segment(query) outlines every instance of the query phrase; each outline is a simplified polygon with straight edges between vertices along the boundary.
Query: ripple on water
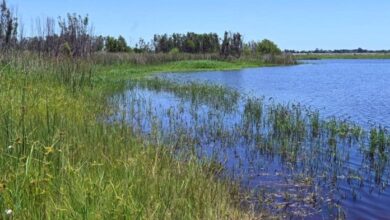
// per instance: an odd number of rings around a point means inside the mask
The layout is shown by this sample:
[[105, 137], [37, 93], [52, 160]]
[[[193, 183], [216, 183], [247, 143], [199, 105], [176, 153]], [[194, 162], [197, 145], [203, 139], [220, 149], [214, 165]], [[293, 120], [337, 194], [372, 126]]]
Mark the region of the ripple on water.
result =
[[[387, 206], [390, 202], [389, 189], [380, 190], [373, 182], [374, 175], [370, 169], [370, 164], [375, 160], [367, 161], [366, 155], [362, 154], [356, 145], [351, 149], [347, 142], [338, 143], [335, 149], [339, 151], [340, 159], [336, 163], [332, 164], [333, 157], [326, 140], [320, 145], [322, 154], [326, 152], [330, 158], [308, 151], [299, 155], [297, 165], [291, 166], [279, 155], [275, 153], [270, 155], [260, 153], [255, 151], [252, 145], [244, 142], [239, 137], [228, 147], [218, 147], [218, 138], [210, 140], [203, 140], [200, 155], [213, 156], [217, 155], [219, 160], [223, 161], [228, 171], [239, 178], [242, 184], [252, 189], [261, 189], [268, 188], [278, 204], [283, 205], [284, 192], [290, 192], [292, 196], [302, 196], [304, 200], [295, 200], [291, 198], [287, 211], [295, 212], [300, 211], [309, 212], [313, 211], [310, 206], [313, 202], [309, 195], [315, 190], [321, 191], [324, 202], [339, 202], [345, 210], [348, 219], [386, 219], [390, 212]], [[381, 75], [390, 75], [390, 61], [355, 61], [316, 61], [316, 65], [303, 65], [290, 67], [261, 68], [238, 71], [206, 73], [169, 74], [165, 77], [172, 77], [176, 80], [203, 80], [226, 85], [235, 88], [244, 93], [249, 93], [257, 96], [274, 97], [275, 102], [292, 103], [299, 102], [318, 110], [325, 117], [337, 116], [359, 123], [368, 127], [368, 122], [390, 125], [390, 100], [390, 89], [384, 85], [390, 85], [390, 78]], [[188, 102], [182, 103], [181, 99], [172, 94], [159, 92], [143, 90], [138, 93], [145, 99], [149, 100], [144, 106], [140, 105], [140, 115], [145, 125], [150, 125], [148, 115], [141, 111], [147, 105], [161, 121], [162, 127], [161, 131], [174, 133], [172, 137], [177, 137], [175, 128], [188, 129], [188, 135], [198, 131], [193, 129], [193, 113]], [[207, 127], [207, 123], [211, 121], [218, 124], [218, 120], [223, 120], [223, 128], [230, 127], [241, 120], [234, 115], [225, 114], [216, 120], [217, 115], [208, 115], [208, 106], [198, 109], [199, 117], [199, 122], [206, 123], [205, 129], [212, 133], [214, 128]], [[174, 115], [182, 124], [176, 125], [172, 128], [163, 124], [167, 124], [171, 121], [166, 118], [166, 113], [172, 106], [182, 106], [184, 110]], [[357, 179], [365, 175], [373, 177], [362, 182], [364, 186], [359, 186], [359, 181], [355, 179], [348, 183], [348, 168], [358, 173]], [[321, 190], [311, 186], [311, 179], [301, 178], [300, 174], [308, 174], [316, 181]], [[375, 75], [373, 70], [366, 68], [373, 68], [379, 71], [376, 78], [367, 74]], [[142, 129], [147, 133], [151, 133], [151, 126]], [[386, 83], [374, 81], [379, 79], [387, 80]], [[209, 134], [203, 133], [205, 139], [210, 138]], [[322, 216], [318, 214], [313, 216], [314, 219]], [[388, 179], [388, 170], [384, 175]], [[374, 93], [377, 98], [372, 98]]]
[[385, 126], [390, 126], [390, 60], [357, 60], [323, 60], [305, 61], [306, 64], [295, 66], [283, 67], [251, 68], [238, 71], [203, 72], [180, 74], [168, 74], [167, 76], [176, 80], [187, 81], [191, 80], [204, 81], [221, 84], [235, 88], [242, 92], [249, 93], [259, 96], [272, 97], [279, 102], [299, 102], [303, 104], [320, 110], [324, 116], [330, 116], [349, 117], [354, 121], [366, 126], [373, 124], [381, 124]]

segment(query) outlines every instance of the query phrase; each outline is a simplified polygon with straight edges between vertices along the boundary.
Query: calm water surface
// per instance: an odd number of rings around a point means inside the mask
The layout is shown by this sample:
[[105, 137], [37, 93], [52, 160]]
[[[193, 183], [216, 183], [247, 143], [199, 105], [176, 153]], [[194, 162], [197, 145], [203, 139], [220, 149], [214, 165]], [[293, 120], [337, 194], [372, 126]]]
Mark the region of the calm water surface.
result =
[[325, 60], [305, 61], [303, 65], [284, 67], [255, 68], [236, 71], [206, 72], [191, 73], [185, 74], [168, 74], [167, 76], [176, 80], [189, 81], [189, 80], [204, 81], [220, 84], [235, 88], [241, 92], [274, 99], [278, 102], [289, 103], [299, 103], [319, 110], [323, 116], [336, 116], [348, 118], [365, 126], [375, 124], [380, 124], [386, 126], [390, 126], [390, 60]]
[[[390, 219], [390, 190], [388, 186], [390, 178], [389, 160], [379, 163], [377, 157], [371, 158], [367, 156], [367, 143], [350, 137], [338, 138], [334, 145], [329, 144], [329, 133], [325, 130], [319, 137], [313, 138], [310, 132], [304, 133], [301, 140], [295, 136], [285, 136], [283, 140], [273, 134], [272, 122], [268, 121], [266, 111], [257, 130], [245, 117], [245, 100], [238, 100], [230, 110], [222, 109], [205, 102], [196, 102], [197, 98], [158, 89], [136, 86], [113, 98], [120, 101], [122, 110], [126, 112], [115, 116], [110, 120], [125, 120], [134, 127], [134, 131], [144, 135], [146, 140], [158, 143], [163, 142], [176, 148], [192, 146], [199, 157], [212, 158], [222, 164], [225, 169], [223, 175], [237, 180], [242, 186], [259, 192], [264, 201], [273, 201], [268, 204], [260, 206], [288, 218], [299, 219], [303, 216], [308, 219], [332, 219], [340, 216], [349, 219]], [[324, 117], [342, 117], [367, 127], [379, 124], [390, 127], [390, 60], [322, 60], [320, 61], [307, 61], [301, 65], [286, 67], [254, 68], [237, 71], [184, 73], [180, 74], [161, 74], [178, 82], [193, 81], [209, 82], [227, 86], [250, 96], [271, 98], [277, 103], [299, 103], [317, 110]], [[284, 146], [296, 146], [298, 150], [287, 149], [296, 153], [284, 155], [279, 149]]]

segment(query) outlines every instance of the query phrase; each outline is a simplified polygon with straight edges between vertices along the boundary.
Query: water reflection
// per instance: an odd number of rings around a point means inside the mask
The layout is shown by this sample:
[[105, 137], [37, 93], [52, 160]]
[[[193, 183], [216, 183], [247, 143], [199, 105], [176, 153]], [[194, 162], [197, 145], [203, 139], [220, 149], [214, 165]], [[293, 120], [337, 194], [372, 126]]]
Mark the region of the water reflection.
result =
[[330, 117], [334, 116], [348, 118], [368, 128], [371, 124], [390, 126], [390, 60], [357, 60], [323, 60], [305, 61], [306, 64], [302, 65], [282, 67], [251, 68], [238, 71], [204, 72], [200, 72], [180, 74], [166, 74], [166, 76], [176, 81], [196, 81], [209, 82], [237, 89], [241, 93], [245, 93], [260, 97], [272, 97], [279, 103], [299, 103], [320, 110], [322, 116], [326, 117]]
[[163, 144], [173, 149], [179, 155], [196, 155], [200, 158], [207, 158], [215, 163], [217, 175], [240, 182], [241, 187], [253, 192], [252, 196], [242, 199], [245, 204], [255, 204], [257, 211], [265, 210], [275, 215], [287, 217], [328, 218], [384, 218], [390, 215], [386, 204], [390, 204], [388, 185], [389, 173], [387, 156], [389, 140], [386, 129], [376, 128], [367, 132], [351, 122], [333, 118], [323, 121], [319, 114], [299, 105], [288, 105], [276, 104], [263, 98], [243, 96], [232, 90], [221, 87], [195, 84], [177, 84], [161, 79], [151, 79], [132, 83], [126, 93], [113, 97], [113, 103], [119, 103], [118, 114], [112, 117], [112, 121], [124, 120], [132, 127], [134, 132], [144, 137], [145, 140], [154, 144]]

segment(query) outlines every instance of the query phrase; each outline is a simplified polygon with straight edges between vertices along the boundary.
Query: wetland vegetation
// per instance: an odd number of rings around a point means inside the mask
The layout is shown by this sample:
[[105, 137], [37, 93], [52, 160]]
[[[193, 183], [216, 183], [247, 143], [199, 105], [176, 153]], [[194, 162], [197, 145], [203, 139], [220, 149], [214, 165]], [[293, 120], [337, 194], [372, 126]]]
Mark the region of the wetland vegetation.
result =
[[[67, 219], [105, 219], [114, 217], [133, 218], [184, 218], [188, 219], [199, 218], [252, 218], [251, 210], [244, 212], [233, 198], [242, 196], [232, 183], [217, 180], [213, 174], [215, 169], [212, 163], [192, 157], [181, 160], [167, 148], [151, 144], [145, 144], [128, 123], [107, 123], [104, 116], [115, 110], [107, 99], [115, 92], [124, 91], [127, 79], [155, 71], [184, 71], [197, 65], [190, 62], [139, 67], [122, 69], [110, 67], [111, 71], [106, 71], [108, 67], [98, 67], [90, 61], [83, 60], [66, 62], [40, 58], [33, 55], [18, 55], [9, 59], [3, 57], [0, 79], [1, 118], [0, 141], [2, 146], [0, 152], [0, 169], [1, 173], [0, 208], [4, 210], [12, 210], [14, 219], [40, 219], [44, 218]], [[217, 66], [234, 65], [230, 63], [207, 61]], [[4, 211], [1, 214], [3, 218], [9, 218]]]
[[[228, 31], [220, 38], [217, 33], [156, 34], [149, 44], [142, 39], [133, 47], [128, 46], [124, 37], [94, 36], [88, 16], [70, 14], [57, 20], [50, 18], [36, 24], [37, 36], [23, 37], [22, 24], [4, 0], [0, 6], [0, 219], [280, 219], [313, 218], [338, 219], [351, 218], [348, 209], [351, 203], [365, 199], [368, 192], [390, 198], [387, 193], [389, 178], [390, 135], [386, 127], [377, 125], [366, 128], [353, 121], [337, 117], [323, 117], [321, 112], [297, 103], [278, 103], [269, 97], [257, 96], [226, 86], [202, 82], [186, 82], [173, 79], [162, 73], [207, 71], [238, 70], [245, 68], [296, 65], [296, 57], [288, 52], [284, 52], [273, 42], [266, 39], [256, 42], [244, 42], [242, 34]], [[376, 217], [385, 217], [388, 213], [377, 212]]]
[[316, 112], [299, 105], [283, 105], [259, 98], [243, 95], [234, 90], [219, 86], [191, 83], [179, 84], [159, 77], [130, 81], [126, 93], [113, 96], [112, 103], [117, 103], [118, 107], [109, 121], [113, 123], [127, 123], [131, 125], [133, 132], [143, 136], [147, 143], [156, 146], [161, 145], [178, 155], [192, 156], [196, 155], [198, 159], [210, 161], [217, 169], [216, 174], [220, 179], [232, 181], [238, 185], [239, 189], [247, 193], [245, 197], [237, 198], [242, 207], [253, 206], [255, 212], [268, 213], [279, 218], [305, 217], [326, 218], [346, 218], [345, 201], [358, 201], [366, 191], [379, 194], [387, 189], [389, 175], [388, 166], [388, 159], [390, 139], [387, 130], [380, 126], [367, 131], [352, 122], [336, 118], [324, 119]]

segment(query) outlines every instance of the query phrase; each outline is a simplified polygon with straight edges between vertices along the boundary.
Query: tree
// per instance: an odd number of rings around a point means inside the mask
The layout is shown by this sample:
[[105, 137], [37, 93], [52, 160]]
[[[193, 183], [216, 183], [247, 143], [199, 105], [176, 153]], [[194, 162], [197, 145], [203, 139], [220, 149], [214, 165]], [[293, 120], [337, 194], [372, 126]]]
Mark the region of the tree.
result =
[[136, 45], [134, 49], [134, 52], [139, 53], [151, 52], [152, 50], [152, 49], [149, 43], [146, 43], [144, 39], [140, 38], [138, 43]]
[[92, 51], [92, 37], [91, 29], [89, 25], [89, 20], [88, 16], [82, 17], [84, 16], [73, 14], [67, 14], [67, 17], [63, 19], [60, 17], [58, 22], [60, 29], [60, 38], [61, 44], [67, 43], [71, 50], [73, 57], [85, 56], [90, 54]]
[[191, 38], [187, 38], [185, 41], [184, 46], [184, 52], [191, 53], [196, 53], [196, 47], [195, 43]]
[[242, 52], [243, 47], [242, 36], [240, 33], [236, 33], [232, 35], [234, 36], [233, 37], [231, 46], [232, 46], [231, 50], [231, 54], [236, 57], [240, 57]]
[[92, 45], [93, 51], [102, 51], [104, 48], [104, 41], [105, 41], [104, 37], [100, 35], [101, 36], [94, 37], [93, 40]]
[[242, 51], [243, 47], [242, 36], [240, 33], [236, 33], [232, 34], [231, 32], [225, 32], [221, 48], [220, 55], [226, 58], [230, 56], [239, 57], [241, 56]]
[[0, 5], [0, 47], [3, 48], [7, 48], [9, 47], [11, 43], [16, 43], [17, 36], [17, 32], [18, 24], [17, 19], [10, 10], [7, 6], [6, 2], [7, 1], [3, 0], [1, 4]]
[[163, 34], [165, 35], [154, 35], [154, 39], [153, 40], [155, 48], [155, 52], [158, 53], [162, 52], [165, 53], [169, 52], [172, 49], [171, 46], [170, 40], [167, 34]]
[[129, 51], [129, 47], [128, 47], [125, 39], [121, 36], [117, 37], [119, 38], [117, 39], [114, 37], [108, 36], [106, 39], [106, 46], [105, 44], [106, 51], [111, 52], [127, 52]]
[[229, 56], [230, 52], [230, 40], [231, 42], [230, 38], [229, 33], [225, 31], [224, 36], [222, 43], [220, 54], [220, 55], [225, 57], [226, 59]]
[[257, 46], [257, 52], [261, 54], [269, 54], [274, 55], [281, 54], [281, 51], [275, 43], [267, 39], [263, 39]]
[[118, 42], [116, 38], [109, 36], [108, 36], [106, 40], [106, 46], [105, 44], [106, 51], [111, 52], [118, 52], [119, 50]]
[[153, 42], [156, 54], [161, 52], [166, 53], [172, 51], [172, 49], [177, 48], [179, 52], [192, 53], [214, 53], [220, 51], [220, 44], [218, 35], [214, 33], [204, 34], [199, 34], [191, 32], [187, 32], [189, 33], [181, 34], [175, 33], [171, 35], [163, 34], [165, 35], [154, 35]]
[[127, 43], [124, 37], [120, 36], [119, 36], [117, 41], [118, 43], [118, 52], [128, 52], [129, 50], [129, 46], [128, 48]]

